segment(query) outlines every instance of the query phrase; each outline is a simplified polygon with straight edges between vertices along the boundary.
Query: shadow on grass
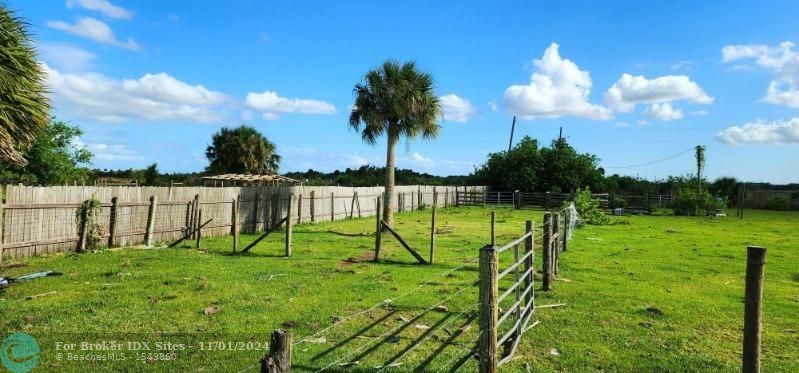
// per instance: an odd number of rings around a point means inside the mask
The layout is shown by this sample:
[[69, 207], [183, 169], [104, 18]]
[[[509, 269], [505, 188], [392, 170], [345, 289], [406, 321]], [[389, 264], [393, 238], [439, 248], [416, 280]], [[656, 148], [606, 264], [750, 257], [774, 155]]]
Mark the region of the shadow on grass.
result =
[[312, 230], [293, 230], [292, 233], [295, 234], [328, 234], [340, 236], [351, 237], [374, 237], [374, 233], [349, 233], [341, 232], [330, 230], [318, 230], [320, 231]]
[[[469, 330], [468, 325], [476, 320], [476, 313], [469, 313], [462, 323], [455, 325], [458, 329], [453, 333], [443, 328], [460, 315], [453, 312], [445, 312], [436, 318], [435, 322], [418, 335], [401, 337], [401, 335], [426, 316], [438, 311], [428, 309], [408, 320], [397, 317], [401, 324], [397, 325], [386, 321], [397, 315], [397, 310], [393, 309], [390, 312], [374, 320], [367, 325], [311, 358], [309, 365], [296, 364], [292, 367], [299, 371], [317, 371], [321, 369], [332, 372], [374, 372], [382, 367], [389, 371], [429, 371], [432, 363], [439, 360], [442, 368], [454, 373], [475, 356], [476, 347], [465, 347], [463, 343], [458, 343], [457, 339]], [[403, 347], [395, 352], [390, 350], [385, 353], [394, 352], [378, 366], [358, 366], [364, 359], [381, 349], [388, 349], [403, 338], [407, 340]], [[430, 352], [421, 355], [422, 361], [416, 368], [401, 361], [411, 350], [422, 351], [416, 347], [422, 343], [426, 343]], [[379, 334], [376, 332], [368, 333], [381, 324], [386, 326], [390, 332], [381, 334], [360, 344], [353, 343], [356, 339], [368, 338], [367, 334]], [[342, 359], [327, 363], [317, 362], [327, 356], [331, 359]], [[441, 355], [449, 348], [456, 351], [448, 355]], [[445, 332], [447, 336], [442, 338], [434, 333]], [[353, 345], [347, 350], [343, 350], [346, 345]], [[472, 342], [464, 343], [469, 346]]]

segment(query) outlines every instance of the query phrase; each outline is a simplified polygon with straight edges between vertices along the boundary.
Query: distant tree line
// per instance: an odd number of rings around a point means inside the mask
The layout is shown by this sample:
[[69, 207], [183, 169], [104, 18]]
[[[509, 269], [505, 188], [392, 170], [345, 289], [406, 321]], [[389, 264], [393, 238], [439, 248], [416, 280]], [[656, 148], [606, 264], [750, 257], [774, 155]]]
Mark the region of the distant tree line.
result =
[[[306, 185], [316, 186], [335, 185], [340, 186], [367, 187], [382, 186], [385, 180], [385, 168], [366, 165], [355, 169], [347, 168], [343, 171], [336, 170], [328, 173], [317, 171], [310, 169], [304, 172], [287, 172], [285, 176], [300, 180]], [[425, 173], [419, 173], [409, 169], [395, 169], [395, 183], [398, 185], [465, 185], [470, 178], [467, 176], [438, 176]]]

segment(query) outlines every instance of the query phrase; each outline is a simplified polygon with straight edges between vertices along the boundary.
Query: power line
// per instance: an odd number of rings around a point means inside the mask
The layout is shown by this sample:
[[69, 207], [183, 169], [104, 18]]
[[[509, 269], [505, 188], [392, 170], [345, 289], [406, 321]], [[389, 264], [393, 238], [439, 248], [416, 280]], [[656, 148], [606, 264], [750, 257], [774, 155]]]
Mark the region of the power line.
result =
[[672, 159], [689, 152], [694, 151], [696, 147], [692, 147], [688, 149], [667, 157], [653, 161], [645, 163], [637, 164], [622, 166], [607, 166], [602, 168], [609, 169], [620, 169], [640, 167], [649, 165], [661, 162]]

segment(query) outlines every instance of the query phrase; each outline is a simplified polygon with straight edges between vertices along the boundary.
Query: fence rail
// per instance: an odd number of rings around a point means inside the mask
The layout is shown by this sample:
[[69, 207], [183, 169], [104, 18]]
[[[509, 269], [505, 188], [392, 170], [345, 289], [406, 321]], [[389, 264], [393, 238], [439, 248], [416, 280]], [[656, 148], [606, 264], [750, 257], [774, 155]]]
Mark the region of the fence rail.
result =
[[[81, 217], [76, 215], [84, 201], [94, 197], [101, 202], [96, 218], [97, 230], [104, 246], [124, 246], [142, 244], [149, 242], [172, 242], [181, 238], [189, 229], [197, 226], [198, 212], [202, 209], [203, 221], [213, 219], [211, 223], [203, 227], [200, 234], [204, 237], [227, 235], [239, 230], [244, 233], [256, 233], [275, 228], [283, 217], [290, 215], [294, 224], [322, 222], [375, 215], [377, 209], [375, 205], [376, 197], [384, 192], [382, 187], [314, 187], [300, 186], [228, 187], [224, 188], [204, 187], [116, 187], [76, 186], [38, 187], [11, 185], [5, 187], [5, 199], [0, 206], [0, 260], [5, 257], [24, 257], [37, 254], [76, 250], [80, 244]], [[457, 206], [457, 193], [471, 190], [482, 193], [483, 187], [411, 186], [397, 186], [393, 202], [396, 212], [417, 210], [433, 204], [435, 192], [437, 207]], [[234, 203], [238, 204], [234, 219]], [[293, 196], [295, 202], [288, 204]]]
[[[644, 212], [648, 211], [653, 207], [668, 207], [673, 201], [673, 196], [669, 195], [617, 195], [605, 193], [595, 193], [591, 195], [593, 199], [599, 200], [600, 208], [610, 211], [616, 208], [623, 208], [629, 211], [636, 212]], [[571, 193], [545, 192], [500, 192], [490, 191], [485, 194], [489, 196], [499, 193], [504, 196], [508, 194], [515, 194], [515, 204], [516, 208], [541, 208], [546, 210], [560, 207], [564, 201], [572, 201], [575, 196]]]

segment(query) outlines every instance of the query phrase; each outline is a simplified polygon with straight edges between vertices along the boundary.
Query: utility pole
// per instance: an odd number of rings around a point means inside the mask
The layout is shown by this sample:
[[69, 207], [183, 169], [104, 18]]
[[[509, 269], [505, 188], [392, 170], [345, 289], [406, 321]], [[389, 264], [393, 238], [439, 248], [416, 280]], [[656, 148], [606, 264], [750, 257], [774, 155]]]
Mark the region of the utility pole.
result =
[[559, 143], [562, 139], [562, 127], [561, 125], [559, 132], [559, 139], [558, 137]]
[[515, 127], [516, 117], [514, 114], [512, 124], [512, 128], [510, 134], [510, 139], [509, 143], [508, 152], [510, 152], [512, 147], [513, 142], [513, 138]]

